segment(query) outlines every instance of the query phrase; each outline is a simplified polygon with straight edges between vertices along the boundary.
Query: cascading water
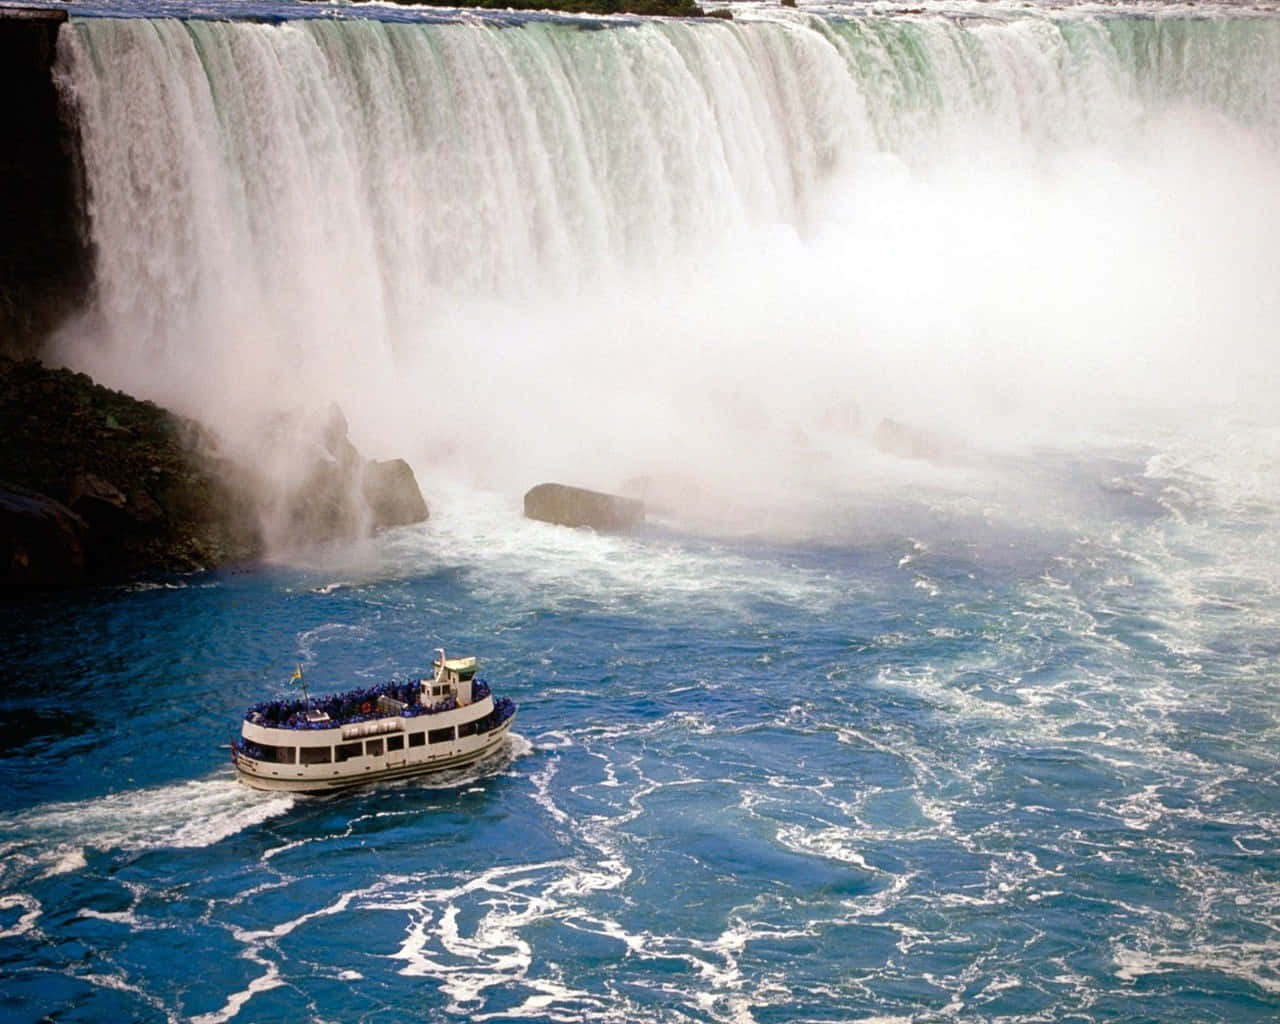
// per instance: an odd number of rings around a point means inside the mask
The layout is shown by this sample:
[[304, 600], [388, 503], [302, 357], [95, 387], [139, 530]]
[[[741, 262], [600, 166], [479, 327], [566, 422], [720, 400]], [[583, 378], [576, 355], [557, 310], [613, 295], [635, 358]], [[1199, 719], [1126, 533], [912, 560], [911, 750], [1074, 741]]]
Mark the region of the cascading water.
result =
[[868, 423], [886, 415], [986, 441], [1079, 432], [1142, 407], [1231, 400], [1274, 372], [1271, 337], [1280, 306], [1267, 274], [1280, 262], [1280, 204], [1272, 187], [1280, 161], [1280, 22], [1269, 18], [983, 8], [887, 17], [837, 8], [825, 15], [742, 9], [735, 23], [565, 24], [541, 20], [447, 23], [309, 20], [278, 24], [88, 19], [71, 24], [60, 50], [60, 82], [81, 113], [99, 288], [95, 317], [64, 338], [63, 358], [105, 379], [203, 417], [242, 442], [259, 434], [264, 409], [338, 400], [364, 446], [516, 489], [564, 470], [604, 486], [641, 471], [776, 474], [830, 408], [856, 402]]

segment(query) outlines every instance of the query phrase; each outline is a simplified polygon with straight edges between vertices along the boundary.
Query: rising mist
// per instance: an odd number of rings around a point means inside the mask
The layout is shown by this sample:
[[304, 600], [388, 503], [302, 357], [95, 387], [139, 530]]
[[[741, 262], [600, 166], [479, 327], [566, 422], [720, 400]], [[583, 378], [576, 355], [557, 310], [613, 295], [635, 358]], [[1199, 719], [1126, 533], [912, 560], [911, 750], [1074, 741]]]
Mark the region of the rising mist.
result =
[[[262, 436], [279, 410], [323, 410], [337, 401], [365, 455], [409, 458], [426, 490], [436, 476], [515, 494], [546, 478], [617, 490], [630, 481], [712, 505], [749, 505], [788, 490], [855, 489], [972, 466], [974, 454], [1172, 428], [1255, 406], [1274, 392], [1280, 299], [1270, 274], [1280, 263], [1280, 125], [1264, 97], [1279, 86], [1280, 28], [1274, 20], [1150, 18], [1029, 11], [975, 20], [939, 15], [833, 18], [745, 10], [734, 24], [650, 22], [594, 32], [544, 22], [511, 27], [310, 21], [276, 25], [87, 20], [73, 25], [60, 51], [60, 83], [82, 118], [100, 300], [59, 342], [60, 358], [100, 379], [206, 420], [242, 449], [263, 454]], [[929, 458], [904, 460], [876, 440], [886, 418], [921, 433]]]

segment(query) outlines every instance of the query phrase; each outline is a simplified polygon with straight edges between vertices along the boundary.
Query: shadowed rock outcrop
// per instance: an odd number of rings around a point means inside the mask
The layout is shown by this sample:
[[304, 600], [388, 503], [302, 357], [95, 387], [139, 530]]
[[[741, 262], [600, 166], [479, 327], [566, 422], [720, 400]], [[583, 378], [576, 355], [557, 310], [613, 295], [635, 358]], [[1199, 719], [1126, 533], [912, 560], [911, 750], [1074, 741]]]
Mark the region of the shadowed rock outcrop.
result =
[[37, 362], [0, 360], [0, 481], [6, 512], [0, 524], [0, 581], [8, 585], [69, 585], [130, 580], [155, 573], [184, 572], [256, 557], [261, 552], [261, 534], [252, 501], [223, 477], [224, 468], [216, 457], [195, 457], [190, 452], [210, 449], [204, 429], [157, 406], [99, 386], [82, 374], [45, 368]]
[[84, 544], [89, 532], [88, 525], [62, 503], [45, 495], [0, 480], [0, 572], [8, 584], [23, 586], [51, 586], [82, 579], [85, 571]]
[[365, 464], [363, 472], [362, 493], [376, 524], [385, 527], [405, 525], [426, 520], [430, 513], [421, 494], [410, 466], [402, 458], [385, 461], [371, 461]]
[[[303, 464], [299, 486], [274, 490], [258, 470], [224, 454], [216, 435], [203, 426], [149, 403], [97, 385], [83, 374], [0, 358], [0, 524], [0, 586], [67, 586], [118, 582], [252, 561], [262, 557], [267, 542], [262, 520], [263, 496], [274, 494], [295, 530], [291, 538], [299, 545], [352, 536], [362, 531], [427, 519], [427, 509], [409, 467], [402, 462], [366, 463], [346, 438], [346, 421], [335, 408], [310, 464]], [[374, 498], [364, 503], [372, 478]]]
[[91, 281], [90, 252], [83, 229], [83, 172], [75, 120], [61, 105], [51, 72], [59, 26], [68, 19], [64, 10], [0, 8], [0, 191], [0, 354], [18, 357], [36, 355], [47, 333], [83, 303]]
[[644, 504], [640, 500], [554, 483], [543, 483], [533, 488], [524, 495], [524, 513], [527, 518], [570, 527], [591, 527], [595, 529], [612, 531], [628, 529], [644, 520]]

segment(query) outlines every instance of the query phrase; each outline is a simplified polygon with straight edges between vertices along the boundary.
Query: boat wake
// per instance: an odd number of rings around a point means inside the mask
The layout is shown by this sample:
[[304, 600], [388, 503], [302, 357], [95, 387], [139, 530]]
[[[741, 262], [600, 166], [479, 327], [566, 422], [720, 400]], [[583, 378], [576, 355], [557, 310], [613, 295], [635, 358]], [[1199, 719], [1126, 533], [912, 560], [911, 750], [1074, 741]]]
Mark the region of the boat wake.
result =
[[289, 794], [258, 794], [228, 776], [123, 792], [87, 800], [47, 804], [0, 818], [0, 832], [12, 838], [0, 847], [0, 883], [7, 888], [21, 878], [55, 876], [84, 868], [89, 851], [141, 851], [166, 848], [204, 848], [287, 812], [295, 802]]

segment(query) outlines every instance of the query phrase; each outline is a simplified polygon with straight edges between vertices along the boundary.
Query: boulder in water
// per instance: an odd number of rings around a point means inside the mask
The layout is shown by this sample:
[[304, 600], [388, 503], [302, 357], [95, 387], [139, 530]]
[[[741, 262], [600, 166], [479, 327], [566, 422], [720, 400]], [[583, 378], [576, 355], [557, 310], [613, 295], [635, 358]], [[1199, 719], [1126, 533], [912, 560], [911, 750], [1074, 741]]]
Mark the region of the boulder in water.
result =
[[374, 528], [380, 528], [405, 525], [429, 519], [429, 511], [420, 491], [411, 467], [402, 458], [385, 461], [370, 461], [364, 466], [363, 481], [363, 495], [372, 516]]
[[524, 513], [526, 518], [571, 527], [589, 527], [599, 530], [627, 530], [644, 519], [644, 503], [636, 499], [555, 483], [543, 483], [529, 490], [524, 497]]
[[430, 515], [410, 467], [401, 459], [379, 462], [364, 460], [347, 436], [348, 423], [341, 409], [333, 403], [317, 420], [298, 412], [278, 414], [264, 443], [279, 471], [269, 480], [260, 478], [257, 487], [277, 514], [270, 520], [269, 538], [275, 548], [298, 549], [338, 538], [358, 536], [369, 531], [423, 521]]

